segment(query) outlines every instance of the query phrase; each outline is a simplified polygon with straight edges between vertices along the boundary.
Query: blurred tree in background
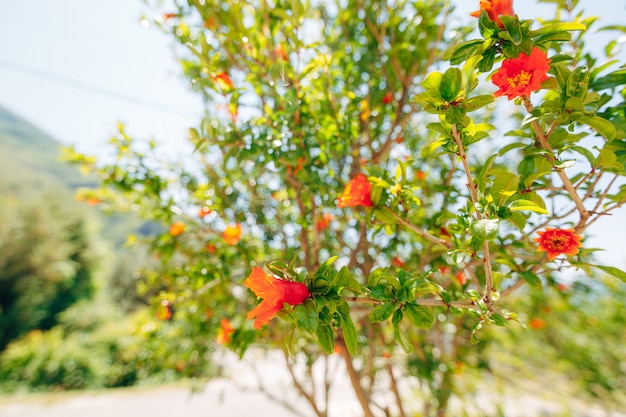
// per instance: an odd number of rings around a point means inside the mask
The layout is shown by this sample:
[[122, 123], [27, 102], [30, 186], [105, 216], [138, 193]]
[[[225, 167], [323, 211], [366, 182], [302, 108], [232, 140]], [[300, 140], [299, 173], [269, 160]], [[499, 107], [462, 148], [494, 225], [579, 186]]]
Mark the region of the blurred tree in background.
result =
[[33, 329], [48, 330], [58, 323], [57, 315], [81, 299], [91, 298], [94, 293], [94, 277], [98, 255], [94, 232], [89, 230], [88, 221], [84, 213], [76, 205], [68, 207], [62, 199], [50, 195], [39, 199], [22, 201], [14, 205], [7, 204], [10, 200], [0, 201], [0, 209], [4, 220], [0, 228], [0, 297], [0, 350], [4, 349], [10, 341]]

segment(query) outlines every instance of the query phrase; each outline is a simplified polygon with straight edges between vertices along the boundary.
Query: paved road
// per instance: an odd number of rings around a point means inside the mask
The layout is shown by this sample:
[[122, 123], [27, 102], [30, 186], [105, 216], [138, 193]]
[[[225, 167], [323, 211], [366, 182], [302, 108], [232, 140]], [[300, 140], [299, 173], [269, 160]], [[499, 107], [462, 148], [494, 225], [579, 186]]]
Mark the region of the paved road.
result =
[[[290, 377], [284, 370], [282, 354], [275, 357], [251, 357], [257, 372], [250, 372], [249, 366], [225, 357], [229, 372], [235, 383], [225, 379], [212, 381], [200, 392], [194, 394], [188, 387], [179, 386], [119, 389], [92, 393], [68, 393], [19, 397], [0, 397], [0, 417], [199, 417], [293, 417], [297, 415], [271, 401], [263, 394], [253, 390], [245, 390], [240, 387], [254, 387], [260, 375], [267, 389], [276, 397], [294, 399], [295, 408], [305, 411], [300, 415], [311, 416], [308, 406], [297, 399]], [[495, 401], [504, 405], [506, 417], [517, 417], [540, 416], [544, 417], [570, 415], [574, 417], [626, 417], [626, 410], [610, 414], [572, 399], [557, 402], [541, 394], [542, 390], [533, 390], [534, 394], [508, 395], [505, 402], [501, 398]], [[343, 370], [339, 366], [332, 394], [330, 415], [342, 417], [359, 417], [361, 413]], [[493, 410], [494, 397], [478, 393], [475, 399], [478, 403], [485, 405], [484, 410]], [[332, 358], [340, 365], [340, 358]]]

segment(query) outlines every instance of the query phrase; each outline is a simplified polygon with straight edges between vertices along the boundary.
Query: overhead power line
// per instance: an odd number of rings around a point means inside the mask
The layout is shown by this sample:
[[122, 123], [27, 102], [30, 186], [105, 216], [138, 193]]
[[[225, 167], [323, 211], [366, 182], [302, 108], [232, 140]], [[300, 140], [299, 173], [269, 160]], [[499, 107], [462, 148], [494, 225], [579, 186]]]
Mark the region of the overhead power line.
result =
[[182, 116], [188, 117], [190, 113], [162, 104], [153, 102], [134, 96], [120, 92], [79, 81], [74, 79], [49, 72], [36, 68], [17, 63], [0, 57], [0, 66], [13, 71], [26, 75], [38, 78], [46, 81], [65, 85], [83, 91], [87, 91], [91, 93], [131, 103], [163, 112], [176, 114]]

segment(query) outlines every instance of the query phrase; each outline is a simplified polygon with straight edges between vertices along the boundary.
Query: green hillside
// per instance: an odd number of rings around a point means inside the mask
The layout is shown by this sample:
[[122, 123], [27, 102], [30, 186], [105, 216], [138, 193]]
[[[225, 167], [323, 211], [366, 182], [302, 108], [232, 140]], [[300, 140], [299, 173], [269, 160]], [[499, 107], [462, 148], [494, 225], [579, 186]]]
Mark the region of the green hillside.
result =
[[44, 190], [50, 191], [71, 190], [79, 186], [94, 184], [96, 182], [81, 175], [76, 169], [58, 161], [61, 145], [57, 140], [19, 116], [0, 106], [0, 190], [6, 193], [10, 191], [18, 192], [23, 195], [24, 190], [40, 192]]

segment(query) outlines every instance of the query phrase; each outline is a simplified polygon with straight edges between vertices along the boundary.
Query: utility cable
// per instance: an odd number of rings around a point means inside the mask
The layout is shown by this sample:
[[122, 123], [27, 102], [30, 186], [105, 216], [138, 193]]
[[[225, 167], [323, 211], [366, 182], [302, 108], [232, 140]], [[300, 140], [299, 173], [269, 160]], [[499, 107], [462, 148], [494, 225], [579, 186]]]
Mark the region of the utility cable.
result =
[[152, 102], [130, 95], [116, 91], [85, 83], [74, 79], [49, 72], [36, 68], [17, 63], [0, 57], [0, 66], [13, 71], [41, 79], [50, 82], [62, 84], [82, 91], [86, 91], [106, 97], [124, 101], [163, 112], [176, 114], [180, 116], [188, 117], [190, 113], [161, 104]]

